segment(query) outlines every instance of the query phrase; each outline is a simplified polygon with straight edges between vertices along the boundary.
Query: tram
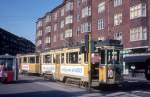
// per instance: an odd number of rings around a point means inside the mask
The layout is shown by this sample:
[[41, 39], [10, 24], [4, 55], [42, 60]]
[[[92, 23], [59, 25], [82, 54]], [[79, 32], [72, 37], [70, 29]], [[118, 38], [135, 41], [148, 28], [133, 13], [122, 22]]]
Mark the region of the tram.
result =
[[16, 61], [16, 57], [14, 56], [12, 56], [7, 54], [5, 55], [0, 55], [0, 81], [3, 82], [8, 82], [17, 81], [18, 79], [18, 66]]
[[[122, 80], [122, 54], [121, 55], [122, 50], [122, 46], [119, 41], [115, 40], [106, 40], [102, 41], [96, 41], [94, 45], [95, 49], [91, 54], [91, 62], [89, 67], [89, 55], [86, 51], [85, 49], [85, 45], [72, 47], [67, 47], [58, 49], [48, 50], [44, 52], [41, 52], [40, 55], [34, 54], [21, 55], [21, 70], [22, 72], [33, 73], [38, 73], [42, 75], [47, 78], [52, 78], [55, 80], [57, 80], [65, 82], [75, 82], [79, 84], [84, 86], [88, 85], [89, 81], [89, 77], [91, 76], [91, 81], [92, 81], [96, 82], [99, 86], [99, 84], [113, 84], [120, 83]], [[91, 74], [88, 74], [90, 70]]]
[[40, 74], [40, 65], [39, 60], [40, 62], [39, 57], [37, 54], [33, 53], [31, 54], [27, 54], [19, 55], [20, 61], [20, 71], [21, 73], [34, 74]]

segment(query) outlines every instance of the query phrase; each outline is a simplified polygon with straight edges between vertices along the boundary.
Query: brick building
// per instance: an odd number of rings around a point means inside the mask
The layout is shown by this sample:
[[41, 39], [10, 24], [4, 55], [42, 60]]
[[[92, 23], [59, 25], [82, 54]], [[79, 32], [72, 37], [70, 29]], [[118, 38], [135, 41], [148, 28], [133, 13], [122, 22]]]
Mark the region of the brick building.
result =
[[1, 28], [0, 29], [0, 40], [1, 38], [0, 47], [0, 55], [8, 54], [13, 55], [20, 54], [33, 53], [35, 50], [35, 45], [30, 41], [24, 38], [20, 37], [17, 36]]
[[149, 51], [150, 43], [150, 38], [149, 40], [150, 34], [149, 35], [150, 18], [149, 20], [150, 14], [150, 0], [64, 0], [62, 3], [51, 11], [46, 13], [43, 17], [38, 19], [37, 23], [36, 32], [36, 50], [37, 52], [46, 50], [51, 49], [59, 48], [68, 46], [72, 46], [79, 45], [84, 42], [84, 37], [85, 33], [90, 32], [92, 33], [92, 39], [95, 40], [116, 39], [121, 41], [124, 47], [124, 51], [136, 53], [135, 52], [141, 53]]

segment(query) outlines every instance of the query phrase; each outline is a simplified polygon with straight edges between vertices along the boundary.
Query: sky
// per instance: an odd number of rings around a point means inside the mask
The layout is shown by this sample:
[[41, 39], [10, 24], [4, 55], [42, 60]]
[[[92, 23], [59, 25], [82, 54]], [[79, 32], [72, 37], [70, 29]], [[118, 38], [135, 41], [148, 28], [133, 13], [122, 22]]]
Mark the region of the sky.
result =
[[36, 23], [37, 19], [45, 15], [46, 12], [50, 11], [61, 3], [62, 3], [63, 0], [0, 0], [0, 28], [2, 28], [18, 36], [23, 37], [27, 39], [33, 41], [31, 42], [35, 43]]

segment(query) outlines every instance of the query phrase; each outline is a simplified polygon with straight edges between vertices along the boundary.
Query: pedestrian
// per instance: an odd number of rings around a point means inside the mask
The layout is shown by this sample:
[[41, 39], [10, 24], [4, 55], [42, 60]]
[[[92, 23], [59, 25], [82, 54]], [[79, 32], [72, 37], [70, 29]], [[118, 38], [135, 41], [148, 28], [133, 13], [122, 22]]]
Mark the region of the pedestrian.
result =
[[135, 65], [131, 65], [131, 67], [132, 77], [136, 77], [135, 72], [135, 68], [136, 70]]

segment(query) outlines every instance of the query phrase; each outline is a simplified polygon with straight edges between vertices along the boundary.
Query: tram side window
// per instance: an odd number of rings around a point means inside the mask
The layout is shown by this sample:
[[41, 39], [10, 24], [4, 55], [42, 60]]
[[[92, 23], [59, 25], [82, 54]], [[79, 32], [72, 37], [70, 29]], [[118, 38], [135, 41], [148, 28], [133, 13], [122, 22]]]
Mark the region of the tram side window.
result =
[[44, 63], [52, 63], [52, 55], [45, 55], [44, 58]]
[[112, 50], [107, 50], [107, 62], [108, 64], [112, 64]]
[[23, 59], [23, 63], [27, 63], [27, 57], [24, 57]]
[[105, 64], [105, 50], [101, 50], [100, 52], [101, 60], [101, 64]]
[[35, 63], [35, 57], [29, 57], [29, 63]]
[[56, 55], [56, 64], [60, 64], [60, 55], [58, 55], [60, 54]]
[[69, 63], [69, 53], [67, 53], [66, 56], [66, 63]]
[[75, 64], [79, 63], [78, 62], [78, 52], [72, 52], [70, 53], [69, 54], [69, 62]]
[[39, 56], [36, 56], [36, 63], [39, 63]]
[[114, 57], [116, 65], [117, 63], [118, 65], [121, 61], [120, 51], [119, 50], [115, 50]]
[[61, 64], [65, 63], [64, 62], [64, 53], [62, 53], [61, 56]]

